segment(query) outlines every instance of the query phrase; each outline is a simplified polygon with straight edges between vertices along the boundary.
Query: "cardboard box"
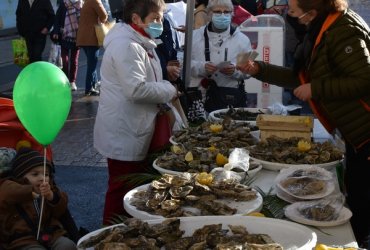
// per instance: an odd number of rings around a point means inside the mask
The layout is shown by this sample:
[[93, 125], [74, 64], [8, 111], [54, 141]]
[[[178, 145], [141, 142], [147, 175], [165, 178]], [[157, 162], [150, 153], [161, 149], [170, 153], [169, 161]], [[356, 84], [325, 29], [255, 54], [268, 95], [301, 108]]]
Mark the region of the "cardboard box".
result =
[[263, 114], [257, 116], [256, 123], [260, 130], [260, 139], [263, 140], [273, 135], [283, 138], [297, 137], [301, 137], [306, 139], [307, 141], [311, 141], [312, 132], [313, 128], [313, 117], [309, 116], [293, 116], [271, 115], [267, 115]]

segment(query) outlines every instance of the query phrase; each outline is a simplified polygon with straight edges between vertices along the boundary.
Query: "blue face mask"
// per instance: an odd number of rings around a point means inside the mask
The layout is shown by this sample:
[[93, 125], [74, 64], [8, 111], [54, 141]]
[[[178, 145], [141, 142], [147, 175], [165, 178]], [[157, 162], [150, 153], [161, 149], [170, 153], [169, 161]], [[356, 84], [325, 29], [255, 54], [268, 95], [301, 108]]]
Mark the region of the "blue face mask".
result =
[[231, 20], [231, 14], [213, 14], [212, 17], [212, 22], [215, 27], [216, 28], [221, 30], [225, 30], [226, 29], [230, 26]]
[[144, 28], [145, 32], [153, 39], [157, 38], [158, 37], [162, 34], [163, 30], [163, 27], [161, 23], [156, 23], [152, 22], [148, 24], [148, 27]]

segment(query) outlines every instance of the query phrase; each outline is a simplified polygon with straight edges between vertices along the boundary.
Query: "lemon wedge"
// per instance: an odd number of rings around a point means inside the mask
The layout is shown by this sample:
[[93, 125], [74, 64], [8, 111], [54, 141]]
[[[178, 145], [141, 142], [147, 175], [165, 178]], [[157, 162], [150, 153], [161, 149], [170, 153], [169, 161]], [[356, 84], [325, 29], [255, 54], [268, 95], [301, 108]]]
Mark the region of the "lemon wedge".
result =
[[176, 154], [178, 154], [182, 152], [182, 150], [180, 146], [176, 145], [172, 145], [171, 147], [171, 151]]
[[311, 149], [311, 145], [310, 142], [304, 140], [300, 140], [297, 145], [298, 151], [302, 152], [306, 152], [310, 150]]
[[189, 162], [193, 161], [194, 157], [193, 159], [193, 155], [191, 151], [190, 151], [186, 153], [185, 157], [185, 161]]
[[333, 247], [322, 244], [317, 244], [315, 248], [315, 250], [355, 250], [358, 248], [348, 247]]
[[224, 154], [218, 153], [216, 156], [216, 163], [218, 166], [222, 166], [226, 164], [227, 162], [228, 164], [228, 158], [223, 155]]
[[264, 217], [266, 216], [262, 213], [258, 212], [251, 212], [245, 215], [249, 216], [262, 217]]
[[213, 179], [213, 175], [205, 172], [201, 172], [203, 173], [199, 173], [196, 177], [196, 181], [201, 184], [204, 185], [210, 185], [212, 183]]
[[221, 124], [211, 124], [210, 126], [210, 130], [215, 133], [218, 133], [222, 131], [223, 129], [223, 125]]
[[24, 147], [31, 148], [31, 146], [32, 146], [30, 142], [26, 140], [21, 140], [17, 142], [16, 146], [16, 150], [17, 152], [20, 148]]
[[207, 149], [211, 152], [213, 152], [217, 150], [217, 148], [216, 147], [212, 145], [213, 146], [211, 146]]

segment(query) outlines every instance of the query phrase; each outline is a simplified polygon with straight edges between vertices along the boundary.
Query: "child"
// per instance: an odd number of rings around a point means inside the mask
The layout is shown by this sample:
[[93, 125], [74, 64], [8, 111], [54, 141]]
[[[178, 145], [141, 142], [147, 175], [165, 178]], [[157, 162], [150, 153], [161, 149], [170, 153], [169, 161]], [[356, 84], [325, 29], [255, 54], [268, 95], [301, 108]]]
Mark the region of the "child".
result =
[[[4, 249], [36, 250], [55, 249], [65, 250], [76, 249], [75, 242], [62, 235], [67, 234], [58, 218], [67, 210], [67, 195], [52, 184], [51, 176], [53, 167], [50, 162], [46, 161], [46, 174], [44, 183], [44, 157], [37, 152], [29, 148], [21, 148], [15, 157], [12, 164], [11, 175], [9, 178], [0, 180], [0, 243]], [[37, 241], [37, 235], [42, 196], [44, 199], [44, 204], [39, 238]]]

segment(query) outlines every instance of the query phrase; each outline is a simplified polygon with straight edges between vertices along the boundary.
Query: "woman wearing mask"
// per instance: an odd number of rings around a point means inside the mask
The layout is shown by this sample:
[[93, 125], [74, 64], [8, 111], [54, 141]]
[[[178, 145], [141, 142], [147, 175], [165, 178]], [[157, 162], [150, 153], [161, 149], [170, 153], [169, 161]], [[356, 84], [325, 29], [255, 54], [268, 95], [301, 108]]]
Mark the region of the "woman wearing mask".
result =
[[108, 20], [108, 15], [101, 1], [102, 0], [85, 0], [82, 8], [80, 13], [79, 26], [77, 34], [77, 46], [81, 47], [84, 51], [86, 55], [87, 59], [87, 66], [85, 84], [85, 95], [90, 95], [94, 96], [99, 95], [99, 91], [97, 89], [97, 84], [99, 80], [97, 72], [97, 66], [99, 54], [99, 49], [98, 40], [95, 31], [95, 26], [99, 22], [104, 23]]
[[123, 206], [123, 196], [134, 187], [125, 181], [116, 179], [128, 174], [146, 172], [145, 161], [154, 131], [156, 118], [160, 104], [166, 103], [177, 98], [177, 89], [169, 82], [162, 79], [162, 73], [160, 61], [155, 51], [156, 45], [154, 39], [162, 34], [162, 26], [163, 12], [165, 8], [164, 0], [126, 0], [123, 7], [123, 23], [117, 23], [108, 34], [104, 41], [105, 52], [103, 58], [101, 68], [101, 89], [99, 105], [94, 128], [94, 146], [101, 154], [108, 158], [108, 169], [109, 173], [108, 188], [106, 193], [103, 224], [111, 224], [111, 218], [116, 214], [121, 215], [125, 213]]
[[[251, 44], [249, 38], [238, 29], [231, 26], [231, 21], [234, 7], [231, 0], [210, 0], [207, 8], [211, 21], [206, 25], [198, 29], [193, 31], [193, 41], [191, 61], [191, 73], [192, 77], [190, 87], [196, 87], [200, 86], [202, 90], [207, 90], [206, 94], [205, 107], [207, 112], [219, 109], [225, 108], [229, 105], [236, 107], [246, 107], [246, 96], [244, 88], [244, 80], [248, 76], [235, 68], [237, 55], [242, 52], [247, 52], [251, 51]], [[231, 98], [226, 99], [220, 94], [226, 94]], [[221, 92], [217, 91], [217, 86], [223, 88]]]
[[309, 102], [312, 110], [329, 132], [334, 132], [334, 129], [338, 129], [346, 144], [345, 182], [348, 204], [353, 214], [351, 223], [357, 240], [361, 245], [369, 234], [370, 224], [370, 186], [368, 182], [370, 174], [370, 58], [369, 50], [370, 46], [369, 27], [360, 16], [348, 8], [347, 0], [317, 0], [313, 1], [299, 0], [289, 0], [289, 9], [288, 14], [307, 27], [303, 42], [296, 51], [293, 69], [286, 68], [259, 62], [250, 61], [244, 65], [237, 65], [241, 70], [264, 82], [275, 84], [279, 86], [294, 89], [293, 94], [301, 100]]

